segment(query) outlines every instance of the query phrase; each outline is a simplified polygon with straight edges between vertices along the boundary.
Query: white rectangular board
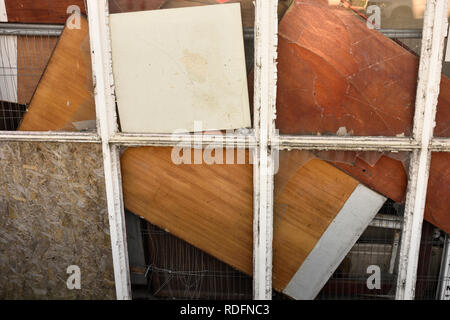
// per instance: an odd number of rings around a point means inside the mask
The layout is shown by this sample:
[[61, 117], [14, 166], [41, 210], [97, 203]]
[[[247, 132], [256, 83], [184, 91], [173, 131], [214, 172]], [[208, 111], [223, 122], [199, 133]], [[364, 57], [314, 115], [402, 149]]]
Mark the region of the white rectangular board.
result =
[[[113, 14], [110, 15], [113, 67], [119, 115], [122, 132], [135, 133], [158, 133], [193, 132], [199, 127], [203, 130], [236, 129], [251, 126], [240, 3]], [[194, 121], [201, 121], [201, 126], [194, 127]]]

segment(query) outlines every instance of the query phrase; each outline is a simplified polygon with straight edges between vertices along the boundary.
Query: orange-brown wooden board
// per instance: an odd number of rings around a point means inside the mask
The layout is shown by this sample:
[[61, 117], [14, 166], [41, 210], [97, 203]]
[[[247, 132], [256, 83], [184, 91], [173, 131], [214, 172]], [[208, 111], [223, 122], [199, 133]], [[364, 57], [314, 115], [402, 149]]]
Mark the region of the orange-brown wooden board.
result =
[[[225, 3], [241, 3], [241, 11], [242, 15], [243, 27], [251, 28], [254, 26], [255, 12], [255, 8], [254, 4], [252, 0], [230, 0]], [[212, 0], [166, 0], [166, 1], [161, 8], [164, 9], [174, 8], [189, 7], [207, 5], [220, 4], [222, 1]]]
[[[448, 233], [450, 232], [450, 220], [447, 215], [450, 215], [449, 209], [450, 185], [450, 153], [433, 153], [431, 158], [430, 171], [428, 190], [426, 201], [425, 216], [426, 220], [436, 226]], [[442, 217], [444, 212], [446, 212], [446, 216]]]
[[17, 87], [18, 93], [18, 103], [22, 104], [26, 104], [30, 103], [32, 97], [47, 65], [57, 42], [58, 37], [17, 36], [17, 71], [18, 83]]
[[61, 24], [65, 24], [69, 16], [67, 12], [68, 7], [72, 5], [78, 6], [83, 14], [86, 14], [85, 0], [5, 0], [5, 4], [8, 22], [29, 23]]
[[[365, 22], [348, 9], [329, 6], [327, 0], [300, 0], [294, 2], [281, 21], [279, 28], [277, 113], [276, 125], [281, 134], [331, 134], [344, 133], [355, 135], [407, 136], [411, 134], [415, 100], [418, 66], [418, 57], [377, 31], [369, 29]], [[372, 167], [359, 159], [352, 165], [334, 162], [335, 165], [377, 191], [397, 201], [404, 201], [406, 189], [406, 172], [400, 161], [388, 157], [384, 157]], [[436, 136], [444, 136], [450, 134], [450, 80], [442, 75], [441, 90], [438, 104]], [[450, 232], [450, 211], [449, 202], [444, 198], [432, 197], [426, 206], [425, 218], [446, 232]], [[437, 180], [438, 174], [431, 169], [429, 191], [432, 195], [444, 184], [448, 185], [449, 181]]]
[[28, 110], [19, 128], [22, 131], [45, 131], [58, 130], [73, 131], [77, 130], [73, 123], [96, 120], [91, 67], [88, 27], [87, 19], [82, 16], [80, 29], [73, 29], [65, 28], [58, 42], [48, 65], [31, 100]]
[[109, 0], [109, 12], [112, 13], [133, 12], [136, 11], [151, 10], [160, 8], [161, 6], [166, 0]]
[[[172, 148], [158, 147], [128, 148], [122, 156], [121, 161], [124, 201], [127, 209], [249, 275], [252, 274], [253, 205], [252, 166], [248, 164], [221, 165], [193, 164], [175, 165], [171, 158]], [[357, 181], [324, 161], [312, 159], [292, 172], [288, 171], [278, 173], [285, 176], [286, 183], [275, 201], [274, 236], [274, 288], [281, 291], [285, 288], [322, 235], [341, 209], [358, 184]]]

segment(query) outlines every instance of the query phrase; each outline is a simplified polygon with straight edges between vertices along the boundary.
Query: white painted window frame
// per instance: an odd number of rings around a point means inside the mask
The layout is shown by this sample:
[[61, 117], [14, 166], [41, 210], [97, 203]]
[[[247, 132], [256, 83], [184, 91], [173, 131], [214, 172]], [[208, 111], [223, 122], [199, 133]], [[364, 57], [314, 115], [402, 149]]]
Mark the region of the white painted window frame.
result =
[[[413, 137], [322, 137], [277, 135], [275, 129], [276, 106], [277, 13], [278, 0], [255, 0], [255, 56], [254, 131], [249, 135], [234, 134], [226, 142], [233, 140], [236, 147], [247, 147], [253, 149], [254, 165], [254, 299], [272, 299], [272, 264], [274, 163], [273, 148], [284, 150], [319, 150], [412, 152], [410, 167], [403, 233], [400, 248], [400, 263], [396, 299], [413, 299], [426, 194], [431, 152], [450, 152], [450, 138], [433, 138], [433, 132], [442, 63], [444, 40], [447, 33], [447, 11], [447, 0], [427, 0], [422, 42]], [[0, 141], [34, 141], [86, 143], [94, 143], [102, 145], [113, 258], [117, 299], [131, 299], [131, 293], [119, 156], [119, 148], [123, 146], [175, 146], [182, 142], [189, 146], [193, 139], [198, 139], [195, 144], [223, 146], [223, 139], [216, 139], [215, 135], [199, 137], [181, 134], [176, 137], [166, 134], [128, 134], [118, 132], [109, 33], [109, 16], [107, 0], [87, 0], [95, 93], [98, 132], [94, 133], [0, 131]]]

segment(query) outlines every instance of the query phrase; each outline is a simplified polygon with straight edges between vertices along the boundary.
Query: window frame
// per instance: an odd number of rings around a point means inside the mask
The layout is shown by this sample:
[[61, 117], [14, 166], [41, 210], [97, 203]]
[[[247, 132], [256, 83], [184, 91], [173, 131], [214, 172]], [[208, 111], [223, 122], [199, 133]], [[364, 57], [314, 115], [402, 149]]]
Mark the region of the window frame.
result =
[[174, 136], [169, 134], [130, 134], [118, 132], [109, 30], [108, 0], [87, 0], [89, 28], [97, 121], [97, 133], [61, 132], [30, 132], [0, 131], [0, 142], [23, 141], [93, 143], [102, 145], [108, 211], [117, 299], [123, 300], [132, 299], [128, 258], [120, 166], [120, 148], [126, 146], [176, 146], [183, 142], [189, 145], [193, 142], [205, 146], [214, 144], [218, 147], [230, 146], [228, 141], [233, 141], [235, 147], [246, 147], [253, 150], [254, 190], [254, 206], [253, 231], [254, 247], [253, 257], [254, 299], [272, 299], [272, 270], [274, 154], [277, 150], [294, 150], [386, 151], [397, 152], [406, 151], [411, 153], [405, 213], [399, 256], [399, 273], [397, 282], [396, 299], [414, 299], [418, 259], [431, 156], [432, 152], [450, 152], [450, 138], [433, 138], [433, 132], [444, 51], [444, 40], [448, 33], [447, 14], [448, 0], [427, 0], [423, 32], [413, 133], [411, 137], [321, 137], [278, 135], [275, 129], [277, 67], [276, 69], [278, 20], [277, 12], [278, 0], [255, 0], [254, 126], [254, 130], [248, 135], [237, 134], [229, 136], [224, 140], [212, 135], [198, 137], [187, 134]]

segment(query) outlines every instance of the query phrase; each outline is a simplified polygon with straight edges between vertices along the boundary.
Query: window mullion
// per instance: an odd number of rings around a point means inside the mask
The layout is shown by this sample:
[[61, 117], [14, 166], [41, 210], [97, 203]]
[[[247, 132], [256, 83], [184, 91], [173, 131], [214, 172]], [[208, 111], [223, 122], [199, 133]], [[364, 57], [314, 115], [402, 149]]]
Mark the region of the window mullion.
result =
[[118, 300], [131, 299], [131, 291], [127, 244], [126, 237], [125, 220], [121, 180], [119, 146], [110, 143], [110, 138], [118, 132], [117, 117], [115, 109], [114, 89], [112, 72], [111, 48], [109, 35], [108, 10], [107, 0], [98, 1], [87, 1], [88, 8], [89, 28], [94, 82], [98, 133], [101, 138], [103, 154], [107, 202], [115, 280], [116, 294]]
[[276, 67], [275, 63], [277, 53], [276, 49], [277, 43], [277, 12], [278, 0], [256, 0], [255, 37], [255, 70], [254, 117], [255, 132], [258, 145], [254, 151], [254, 220], [253, 224], [254, 240], [253, 262], [254, 292], [254, 299], [272, 299], [272, 252], [273, 230], [273, 194], [274, 180], [273, 176], [274, 160], [274, 151], [270, 142], [274, 137], [275, 102], [276, 94]]
[[435, 121], [437, 101], [439, 93], [441, 74], [444, 42], [447, 32], [447, 14], [448, 0], [427, 0], [423, 30], [422, 46], [419, 70], [419, 78], [416, 97], [413, 137], [421, 148], [413, 151], [410, 163], [409, 177], [405, 208], [404, 223], [400, 252], [399, 271], [397, 282], [396, 299], [410, 300], [414, 299], [422, 228], [430, 165], [431, 152], [430, 145], [432, 140]]

